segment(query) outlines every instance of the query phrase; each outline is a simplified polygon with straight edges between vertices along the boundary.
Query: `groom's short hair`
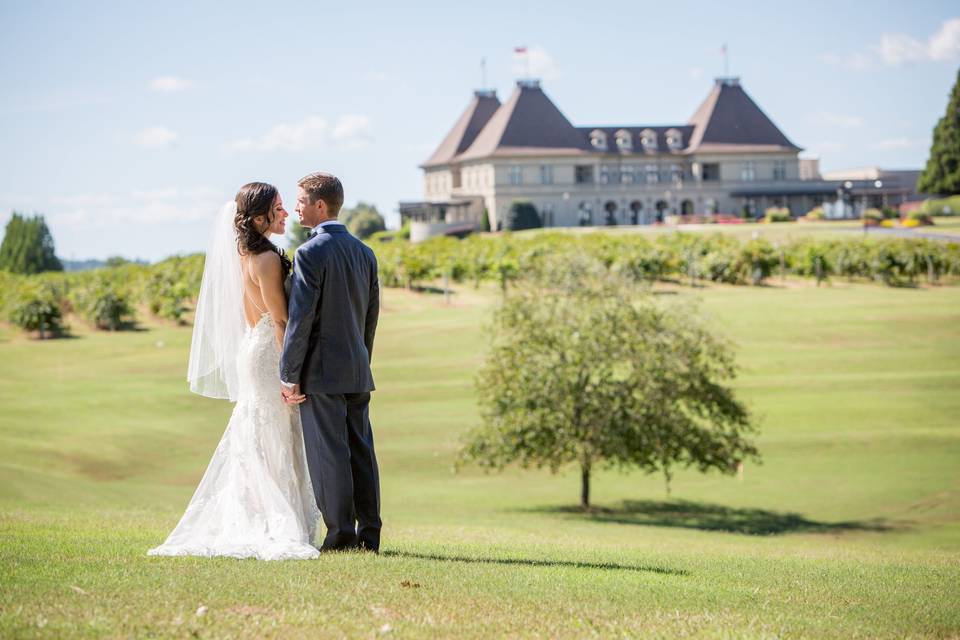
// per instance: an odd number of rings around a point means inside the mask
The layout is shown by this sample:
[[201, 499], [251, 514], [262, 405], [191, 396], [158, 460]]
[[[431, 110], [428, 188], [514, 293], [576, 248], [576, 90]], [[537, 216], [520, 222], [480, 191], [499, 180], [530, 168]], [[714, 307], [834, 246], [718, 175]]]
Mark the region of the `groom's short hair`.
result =
[[334, 218], [338, 215], [343, 203], [344, 197], [343, 187], [339, 179], [334, 175], [322, 172], [315, 172], [301, 178], [298, 182], [298, 186], [304, 189], [310, 198], [310, 205], [321, 199], [327, 204], [328, 214]]

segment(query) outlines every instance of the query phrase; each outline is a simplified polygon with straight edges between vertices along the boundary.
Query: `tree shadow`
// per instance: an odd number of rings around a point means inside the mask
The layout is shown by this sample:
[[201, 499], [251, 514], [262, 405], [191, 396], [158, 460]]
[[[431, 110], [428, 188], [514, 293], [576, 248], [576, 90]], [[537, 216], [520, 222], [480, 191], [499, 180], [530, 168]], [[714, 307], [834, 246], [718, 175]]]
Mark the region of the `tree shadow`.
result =
[[797, 513], [774, 511], [756, 508], [736, 508], [713, 504], [682, 500], [658, 501], [626, 500], [617, 508], [596, 507], [586, 512], [575, 506], [560, 506], [533, 508], [529, 512], [566, 514], [590, 521], [649, 526], [673, 527], [766, 536], [793, 533], [836, 533], [848, 531], [866, 531], [881, 532], [890, 531], [895, 528], [882, 519], [859, 521], [822, 522], [809, 519]]
[[685, 576], [690, 574], [686, 570], [648, 565], [632, 565], [609, 562], [588, 562], [542, 559], [477, 557], [453, 555], [452, 556], [397, 550], [386, 550], [381, 552], [381, 556], [448, 562], [490, 564], [538, 567], [559, 567], [606, 570], [644, 572], [649, 572], [667, 575]]
[[[420, 294], [431, 295], [444, 295], [444, 289], [440, 287], [429, 285], [416, 285], [410, 286], [410, 290]], [[449, 290], [450, 296], [455, 295], [455, 292], [452, 287]]]

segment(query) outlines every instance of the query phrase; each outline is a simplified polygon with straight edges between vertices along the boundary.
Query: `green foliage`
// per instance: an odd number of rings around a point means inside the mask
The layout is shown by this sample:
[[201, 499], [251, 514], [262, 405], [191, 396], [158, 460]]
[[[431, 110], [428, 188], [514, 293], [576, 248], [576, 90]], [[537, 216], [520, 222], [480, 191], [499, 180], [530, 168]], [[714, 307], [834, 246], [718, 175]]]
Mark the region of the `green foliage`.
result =
[[480, 232], [490, 232], [491, 230], [489, 215], [489, 210], [485, 207], [482, 214], [480, 224]]
[[286, 234], [289, 247], [291, 251], [295, 250], [306, 241], [311, 231], [310, 228], [302, 226], [297, 221], [292, 221]]
[[[492, 236], [473, 235], [463, 240], [436, 238], [417, 244], [380, 240], [380, 235], [369, 240], [378, 257], [385, 286], [411, 286], [425, 279], [449, 274], [456, 279], [470, 280], [476, 287], [483, 281], [493, 281], [505, 290], [513, 280], [541, 270], [543, 261], [552, 256], [572, 259], [582, 255], [593, 257], [612, 272], [625, 275], [636, 282], [649, 282], [654, 280], [709, 281], [740, 285], [760, 284], [779, 269], [780, 251], [785, 254], [785, 266], [792, 274], [826, 281], [832, 274], [891, 283], [897, 280], [875, 273], [878, 239], [864, 240], [853, 234], [843, 239], [793, 239], [777, 248], [762, 238], [745, 242], [726, 234], [671, 233], [650, 237], [639, 234], [614, 234], [600, 233], [576, 235], [553, 232]], [[933, 252], [942, 276], [951, 277], [960, 272], [960, 243], [929, 243], [918, 238], [883, 239], [906, 252]]]
[[355, 217], [359, 216], [370, 215], [377, 217], [382, 221], [383, 219], [376, 206], [359, 200], [357, 204], [354, 208], [342, 208], [338, 216], [338, 220], [353, 230], [351, 224]]
[[933, 133], [933, 141], [927, 163], [917, 182], [917, 190], [921, 193], [936, 195], [951, 195], [960, 194], [960, 71], [958, 71], [945, 114], [938, 122]]
[[348, 225], [351, 233], [361, 239], [365, 239], [376, 233], [381, 232], [386, 230], [385, 223], [383, 218], [375, 209], [372, 211], [362, 211], [352, 216]]
[[9, 309], [9, 319], [15, 325], [26, 331], [36, 331], [41, 339], [60, 335], [64, 328], [62, 322], [61, 301], [54, 289], [34, 280], [22, 284], [16, 293]]
[[6, 228], [3, 240], [0, 244], [0, 271], [4, 270], [21, 274], [32, 274], [48, 271], [63, 271], [63, 266], [55, 254], [53, 238], [42, 215], [36, 215], [29, 218], [18, 213], [14, 212]]
[[92, 282], [78, 294], [77, 299], [78, 303], [77, 308], [80, 312], [95, 328], [113, 331], [121, 330], [130, 326], [133, 318], [133, 311], [129, 293], [116, 284], [104, 279]]
[[960, 195], [956, 195], [941, 199], [931, 198], [924, 201], [918, 210], [932, 216], [951, 216], [960, 215]]
[[542, 220], [534, 205], [528, 201], [514, 201], [511, 205], [508, 211], [505, 223], [506, 229], [512, 231], [539, 228], [543, 226]]
[[769, 223], [784, 222], [788, 222], [792, 221], [790, 210], [784, 207], [771, 207], [766, 209], [764, 218], [764, 222]]
[[862, 217], [864, 220], [868, 220], [878, 222], [882, 221], [885, 217], [883, 211], [879, 209], [875, 208], [868, 208], [863, 212]]
[[499, 470], [515, 461], [523, 467], [546, 467], [555, 472], [573, 463], [581, 470], [581, 507], [590, 507], [590, 475], [600, 467], [636, 468], [665, 474], [668, 486], [675, 466], [693, 467], [703, 472], [713, 469], [732, 474], [745, 458], [757, 456], [756, 448], [745, 437], [755, 429], [747, 411], [727, 385], [736, 371], [729, 346], [712, 334], [694, 308], [680, 305], [662, 306], [626, 278], [614, 276], [598, 261], [585, 258], [544, 261], [536, 279], [522, 281], [496, 312], [491, 334], [492, 349], [477, 377], [477, 389], [483, 424], [468, 435], [460, 460]]

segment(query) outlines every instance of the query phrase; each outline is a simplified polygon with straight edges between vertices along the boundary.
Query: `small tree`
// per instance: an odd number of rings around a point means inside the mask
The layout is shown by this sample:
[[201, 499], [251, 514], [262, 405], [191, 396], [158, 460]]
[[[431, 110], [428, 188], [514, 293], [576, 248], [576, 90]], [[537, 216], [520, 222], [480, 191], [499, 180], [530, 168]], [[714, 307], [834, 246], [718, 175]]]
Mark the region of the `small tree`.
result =
[[481, 218], [480, 223], [480, 232], [490, 232], [491, 230], [489, 215], [489, 212], [487, 208], [484, 208]]
[[42, 216], [37, 214], [29, 218], [14, 212], [7, 225], [3, 240], [0, 244], [0, 269], [22, 274], [32, 274], [47, 271], [63, 271], [63, 266], [55, 254], [53, 238]]
[[31, 283], [25, 283], [16, 294], [9, 314], [11, 322], [26, 331], [36, 331], [40, 339], [56, 336], [62, 333], [63, 329], [60, 301], [55, 292], [51, 288], [39, 286]]
[[675, 466], [734, 473], [739, 462], [758, 453], [746, 436], [755, 429], [747, 411], [726, 383], [734, 377], [733, 357], [727, 344], [713, 335], [692, 307], [662, 306], [625, 279], [616, 277], [594, 261], [567, 258], [562, 264], [546, 264], [538, 282], [525, 281], [497, 310], [492, 329], [492, 349], [476, 380], [483, 424], [469, 433], [459, 460], [498, 470], [515, 461], [523, 467], [546, 467], [555, 472], [571, 463], [580, 466], [582, 508], [589, 509], [591, 474], [602, 466], [663, 472], [668, 489]]
[[376, 233], [386, 229], [383, 217], [374, 209], [373, 211], [364, 211], [354, 215], [351, 218], [348, 227], [353, 234], [361, 239], [365, 239]]
[[927, 165], [917, 181], [917, 191], [932, 195], [947, 195], [960, 194], [960, 71], [958, 71], [957, 79], [954, 84], [945, 114], [938, 122], [933, 133], [933, 140]]
[[542, 221], [535, 207], [531, 202], [523, 201], [514, 201], [508, 211], [506, 221], [506, 228], [511, 231], [538, 228], [542, 227]]

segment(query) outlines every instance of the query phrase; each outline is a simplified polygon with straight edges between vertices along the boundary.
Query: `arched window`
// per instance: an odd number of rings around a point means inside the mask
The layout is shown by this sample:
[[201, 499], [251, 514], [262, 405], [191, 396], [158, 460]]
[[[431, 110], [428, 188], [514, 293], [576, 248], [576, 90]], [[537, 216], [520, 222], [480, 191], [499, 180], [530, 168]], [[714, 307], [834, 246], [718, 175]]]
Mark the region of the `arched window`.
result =
[[657, 135], [655, 131], [651, 129], [644, 129], [641, 133], [641, 142], [644, 152], [649, 153], [656, 153], [658, 144], [657, 141]]
[[618, 208], [617, 203], [612, 200], [605, 202], [604, 209], [606, 213], [605, 218], [605, 224], [609, 226], [614, 226], [617, 224], [616, 215]]
[[591, 132], [590, 137], [591, 144], [595, 149], [605, 151], [607, 150], [607, 137], [605, 132], [599, 129]]
[[671, 151], [677, 151], [683, 148], [682, 134], [678, 129], [671, 128], [666, 133], [666, 138], [667, 144]]
[[623, 152], [630, 152], [633, 148], [633, 141], [630, 132], [624, 129], [616, 131], [616, 143], [619, 150]]

